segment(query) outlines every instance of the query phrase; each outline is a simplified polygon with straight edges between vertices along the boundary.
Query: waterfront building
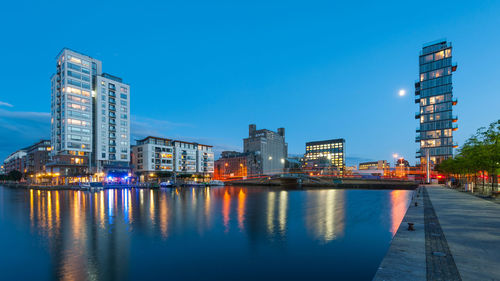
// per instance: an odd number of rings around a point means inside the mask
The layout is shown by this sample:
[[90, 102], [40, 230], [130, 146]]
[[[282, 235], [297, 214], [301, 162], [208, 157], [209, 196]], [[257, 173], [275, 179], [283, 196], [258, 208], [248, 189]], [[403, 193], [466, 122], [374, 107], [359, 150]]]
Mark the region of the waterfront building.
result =
[[248, 164], [247, 171], [248, 175], [256, 176], [259, 175], [269, 175], [282, 173], [284, 172], [286, 157], [287, 159], [288, 146], [285, 140], [285, 128], [278, 128], [277, 132], [265, 129], [257, 130], [255, 124], [249, 124], [249, 134], [248, 138], [243, 139], [244, 149], [244, 153], [248, 153]]
[[94, 147], [96, 164], [97, 171], [119, 176], [123, 176], [129, 172], [130, 152], [130, 106], [129, 85], [123, 83], [121, 78], [104, 73], [97, 77], [97, 86], [95, 108], [95, 118], [94, 135], [95, 143]]
[[248, 175], [248, 171], [247, 171], [249, 155], [248, 153], [244, 153], [233, 151], [223, 151], [221, 154], [221, 158], [215, 161], [214, 178], [219, 180], [234, 179], [245, 179]]
[[345, 140], [341, 138], [335, 139], [320, 141], [306, 142], [306, 152], [304, 156], [304, 169], [312, 172], [331, 173], [343, 174], [345, 169]]
[[25, 148], [16, 151], [10, 154], [4, 161], [4, 173], [7, 174], [11, 172], [12, 171], [18, 171], [24, 174], [26, 165], [25, 166], [25, 161], [27, 153], [27, 148]]
[[53, 160], [49, 165], [51, 172], [59, 173], [63, 177], [72, 177], [71, 181], [82, 180], [74, 178], [94, 175], [95, 179], [102, 179], [107, 168], [113, 168], [118, 167], [128, 169], [129, 158], [130, 122], [129, 86], [123, 83], [120, 78], [107, 74], [102, 74], [102, 62], [89, 56], [64, 48], [58, 55], [56, 59], [56, 72], [51, 78], [51, 148]]
[[32, 182], [40, 182], [36, 177], [40, 178], [41, 176], [46, 174], [46, 164], [50, 162], [51, 156], [51, 145], [50, 140], [42, 140], [25, 149], [27, 153], [25, 157], [25, 177]]
[[430, 43], [424, 45], [419, 57], [419, 79], [415, 84], [415, 103], [419, 103], [419, 111], [415, 114], [415, 118], [419, 120], [416, 139], [420, 147], [415, 156], [420, 159], [421, 166], [425, 168], [427, 161], [427, 155], [429, 156], [430, 164], [435, 165], [453, 156], [453, 148], [458, 146], [453, 141], [453, 132], [458, 128], [455, 123], [458, 119], [453, 113], [453, 107], [457, 102], [452, 93], [452, 74], [458, 66], [452, 62], [452, 43], [445, 40], [441, 40]]
[[212, 146], [195, 143], [156, 137], [149, 136], [141, 140], [136, 140], [136, 145], [132, 147], [132, 167], [135, 175], [139, 177], [140, 181], [148, 181], [157, 179], [159, 177], [170, 177], [174, 175], [184, 174], [189, 175], [202, 175], [210, 177], [214, 170], [214, 156], [212, 150]]
[[383, 170], [388, 169], [390, 168], [390, 164], [386, 161], [388, 160], [379, 160], [377, 161], [367, 162], [363, 162], [359, 164], [359, 170]]

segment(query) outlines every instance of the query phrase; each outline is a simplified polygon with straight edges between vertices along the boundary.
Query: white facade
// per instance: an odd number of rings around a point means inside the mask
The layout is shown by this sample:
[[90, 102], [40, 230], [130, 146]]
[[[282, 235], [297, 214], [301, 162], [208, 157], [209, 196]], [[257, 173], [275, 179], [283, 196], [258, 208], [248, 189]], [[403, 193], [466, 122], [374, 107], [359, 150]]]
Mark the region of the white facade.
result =
[[95, 156], [98, 161], [109, 161], [130, 162], [130, 90], [129, 85], [122, 83], [121, 79], [105, 74], [97, 77], [97, 84], [95, 108], [95, 128], [96, 152]]
[[51, 142], [53, 155], [76, 155], [89, 158], [92, 172], [101, 172], [103, 167], [112, 169], [113, 167], [128, 168], [130, 160], [130, 86], [122, 82], [122, 79], [102, 72], [102, 62], [90, 57], [68, 49], [62, 49], [57, 58], [57, 72], [51, 77]]
[[134, 169], [137, 172], [169, 171], [170, 172], [174, 171], [174, 159], [172, 141], [168, 139], [150, 137], [139, 141], [137, 145], [133, 147], [133, 151], [134, 157], [133, 161]]
[[214, 155], [211, 146], [188, 142], [152, 137], [148, 137], [144, 139], [137, 141], [137, 145], [133, 146], [133, 166], [135, 172], [142, 173], [149, 173], [165, 171], [171, 172], [191, 174], [200, 173], [213, 173], [214, 169]]
[[57, 72], [51, 77], [51, 134], [52, 154], [89, 154], [92, 150], [92, 92], [95, 88], [92, 82], [94, 77], [101, 74], [101, 62], [90, 57], [64, 48], [57, 57]]

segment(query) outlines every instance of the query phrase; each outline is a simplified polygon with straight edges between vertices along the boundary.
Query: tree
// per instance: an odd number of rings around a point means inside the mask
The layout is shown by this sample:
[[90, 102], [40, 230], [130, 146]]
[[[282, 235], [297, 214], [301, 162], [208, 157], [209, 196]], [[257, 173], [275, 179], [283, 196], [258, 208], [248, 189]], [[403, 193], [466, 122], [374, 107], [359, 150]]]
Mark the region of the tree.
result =
[[7, 180], [16, 181], [20, 181], [22, 178], [22, 174], [21, 172], [17, 170], [14, 170], [9, 172], [7, 178], [9, 179]]

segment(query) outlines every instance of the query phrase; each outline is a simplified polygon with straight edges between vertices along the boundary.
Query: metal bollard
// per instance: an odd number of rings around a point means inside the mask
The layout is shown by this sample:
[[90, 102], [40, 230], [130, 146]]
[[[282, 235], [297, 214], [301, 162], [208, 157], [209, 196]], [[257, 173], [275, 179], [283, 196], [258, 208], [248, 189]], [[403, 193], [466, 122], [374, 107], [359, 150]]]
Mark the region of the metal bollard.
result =
[[408, 222], [408, 230], [410, 231], [414, 231], [415, 230], [414, 227], [414, 223], [410, 222]]

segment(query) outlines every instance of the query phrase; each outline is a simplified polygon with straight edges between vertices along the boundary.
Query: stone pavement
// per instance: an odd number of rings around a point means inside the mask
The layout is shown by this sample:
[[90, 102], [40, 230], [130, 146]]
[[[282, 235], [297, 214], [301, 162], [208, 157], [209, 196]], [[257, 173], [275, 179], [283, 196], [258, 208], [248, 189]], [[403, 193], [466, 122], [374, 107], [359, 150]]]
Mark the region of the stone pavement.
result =
[[459, 192], [438, 186], [432, 186], [427, 188], [428, 193], [454, 259], [462, 280], [500, 280], [500, 205], [493, 202], [488, 201]]
[[[420, 189], [420, 196], [414, 198], [418, 204], [416, 208], [412, 202], [392, 242], [390, 247], [373, 280], [500, 280], [500, 204], [498, 204], [439, 186], [435, 185]], [[415, 222], [415, 231], [407, 231], [409, 221]]]

